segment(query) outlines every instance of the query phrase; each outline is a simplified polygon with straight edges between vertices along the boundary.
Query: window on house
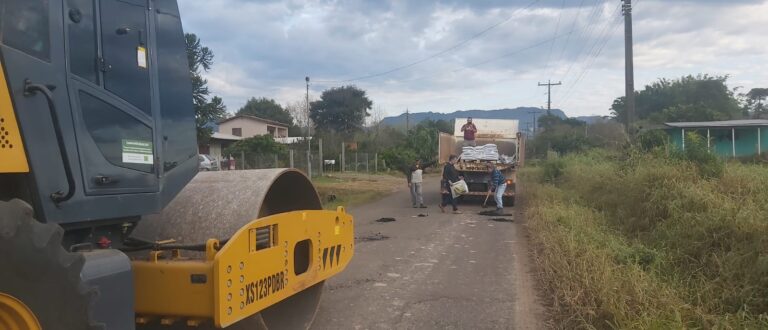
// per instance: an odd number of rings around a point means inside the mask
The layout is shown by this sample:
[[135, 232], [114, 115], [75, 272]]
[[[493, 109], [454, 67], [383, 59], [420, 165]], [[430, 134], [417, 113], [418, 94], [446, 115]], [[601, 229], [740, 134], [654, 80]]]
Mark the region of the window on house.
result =
[[267, 126], [268, 134], [274, 137], [277, 137], [276, 131], [276, 127], [272, 126]]
[[242, 128], [232, 128], [232, 135], [242, 137]]

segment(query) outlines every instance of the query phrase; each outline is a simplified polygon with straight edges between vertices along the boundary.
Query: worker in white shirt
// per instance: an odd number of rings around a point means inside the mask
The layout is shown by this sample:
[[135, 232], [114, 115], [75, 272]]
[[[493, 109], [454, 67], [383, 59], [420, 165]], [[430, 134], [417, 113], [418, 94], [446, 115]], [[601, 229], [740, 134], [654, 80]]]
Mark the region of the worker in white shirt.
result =
[[422, 164], [420, 160], [417, 160], [406, 172], [407, 179], [410, 190], [412, 203], [413, 208], [426, 208], [423, 201], [422, 187], [423, 179], [423, 168], [431, 166], [435, 164], [435, 161], [429, 162]]

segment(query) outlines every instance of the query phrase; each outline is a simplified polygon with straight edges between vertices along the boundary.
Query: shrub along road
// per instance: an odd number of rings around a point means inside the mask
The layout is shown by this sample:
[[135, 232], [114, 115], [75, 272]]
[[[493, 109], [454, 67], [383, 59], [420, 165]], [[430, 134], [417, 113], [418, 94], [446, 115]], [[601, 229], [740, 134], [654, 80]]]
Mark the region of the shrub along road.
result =
[[[404, 178], [401, 189], [394, 194], [369, 204], [353, 208], [348, 211], [355, 216], [356, 234], [356, 255], [346, 270], [328, 281], [313, 329], [534, 329], [547, 327], [542, 323], [544, 309], [538, 300], [530, 265], [522, 215], [518, 207], [507, 209], [514, 222], [498, 222], [476, 214], [483, 210], [478, 203], [460, 206], [465, 213], [460, 215], [439, 213], [438, 178], [427, 178], [424, 189], [427, 209], [412, 209]], [[376, 221], [382, 218], [394, 218], [395, 221]], [[420, 213], [429, 215], [415, 218]]]

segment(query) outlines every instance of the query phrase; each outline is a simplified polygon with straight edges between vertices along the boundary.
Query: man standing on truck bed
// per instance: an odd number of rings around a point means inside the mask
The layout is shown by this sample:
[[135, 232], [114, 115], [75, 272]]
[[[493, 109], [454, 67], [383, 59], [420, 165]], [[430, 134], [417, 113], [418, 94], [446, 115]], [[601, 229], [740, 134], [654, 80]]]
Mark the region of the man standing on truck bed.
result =
[[423, 177], [423, 168], [429, 167], [435, 164], [437, 161], [433, 161], [422, 164], [421, 160], [417, 160], [411, 167], [406, 170], [406, 174], [411, 195], [412, 204], [413, 208], [426, 208], [423, 201], [422, 189]]
[[473, 123], [471, 117], [468, 117], [466, 123], [460, 128], [463, 133], [464, 139], [463, 146], [471, 146], [476, 147], [475, 136], [477, 129]]
[[439, 205], [441, 212], [445, 212], [445, 206], [451, 203], [454, 215], [462, 213], [458, 210], [457, 201], [452, 195], [452, 184], [461, 180], [460, 174], [454, 165], [458, 160], [458, 156], [454, 155], [450, 155], [448, 163], [444, 166], [441, 183], [441, 187], [442, 201]]

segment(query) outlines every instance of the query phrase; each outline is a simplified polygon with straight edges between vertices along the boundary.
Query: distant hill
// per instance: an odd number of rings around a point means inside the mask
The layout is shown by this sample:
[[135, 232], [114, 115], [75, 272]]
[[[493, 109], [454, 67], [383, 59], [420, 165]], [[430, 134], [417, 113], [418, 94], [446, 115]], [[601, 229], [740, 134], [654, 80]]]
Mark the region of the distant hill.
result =
[[[416, 113], [410, 113], [410, 125], [414, 125], [423, 120], [443, 120], [450, 121], [456, 118], [464, 118], [469, 117], [485, 119], [511, 119], [519, 121], [519, 126], [522, 131], [532, 130], [535, 116], [537, 121], [539, 117], [547, 113], [547, 110], [533, 107], [519, 107], [514, 109], [480, 110], [462, 110], [451, 113], [420, 112]], [[398, 116], [384, 118], [382, 124], [395, 127], [404, 127], [406, 124], [406, 114], [402, 114]], [[568, 118], [561, 109], [552, 109], [550, 114], [563, 118]]]

